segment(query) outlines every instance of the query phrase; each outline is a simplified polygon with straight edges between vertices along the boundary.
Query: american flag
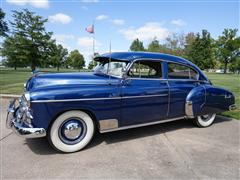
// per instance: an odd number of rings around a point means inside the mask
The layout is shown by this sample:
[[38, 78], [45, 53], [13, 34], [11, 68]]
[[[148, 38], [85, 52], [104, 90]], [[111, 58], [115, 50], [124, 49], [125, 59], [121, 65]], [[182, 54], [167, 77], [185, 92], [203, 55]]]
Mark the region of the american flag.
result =
[[92, 26], [89, 26], [85, 29], [88, 33], [93, 34], [94, 32], [94, 25], [90, 25]]

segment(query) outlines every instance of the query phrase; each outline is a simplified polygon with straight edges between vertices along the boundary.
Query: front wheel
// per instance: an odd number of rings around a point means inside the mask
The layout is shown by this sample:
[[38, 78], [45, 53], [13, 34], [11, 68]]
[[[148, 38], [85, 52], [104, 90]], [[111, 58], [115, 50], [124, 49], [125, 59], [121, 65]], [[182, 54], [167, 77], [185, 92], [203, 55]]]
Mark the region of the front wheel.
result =
[[203, 127], [208, 127], [212, 125], [215, 119], [216, 115], [217, 114], [209, 114], [207, 115], [198, 116], [194, 119], [196, 126], [197, 124], [197, 126], [202, 128]]
[[76, 110], [72, 111], [68, 111], [60, 115], [52, 124], [48, 134], [48, 138], [51, 145], [57, 150], [63, 152], [73, 152], [78, 151], [85, 147], [91, 140], [94, 134], [95, 128], [94, 123], [92, 119], [87, 113], [81, 111], [77, 111]]

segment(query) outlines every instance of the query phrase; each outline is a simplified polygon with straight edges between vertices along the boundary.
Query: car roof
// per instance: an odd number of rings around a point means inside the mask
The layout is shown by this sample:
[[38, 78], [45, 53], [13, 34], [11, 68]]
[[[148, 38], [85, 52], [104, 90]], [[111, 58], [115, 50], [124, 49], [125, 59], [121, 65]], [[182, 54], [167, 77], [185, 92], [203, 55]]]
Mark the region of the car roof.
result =
[[165, 60], [171, 62], [180, 63], [190, 65], [196, 67], [194, 64], [187, 60], [183, 58], [172, 55], [160, 53], [146, 52], [111, 52], [113, 53], [108, 53], [95, 57], [95, 60], [98, 61], [104, 61], [109, 59], [126, 61], [133, 61], [138, 59], [155, 60]]
[[209, 80], [208, 79], [202, 72], [199, 67], [198, 67], [193, 63], [183, 58], [176, 56], [168, 54], [151, 52], [111, 52], [113, 53], [108, 53], [100, 55], [94, 58], [95, 61], [107, 61], [111, 58], [112, 60], [125, 61], [129, 62], [140, 59], [149, 60], [161, 60], [169, 62], [178, 63], [188, 65], [192, 67], [196, 70], [197, 70], [200, 75], [200, 78], [205, 80]]

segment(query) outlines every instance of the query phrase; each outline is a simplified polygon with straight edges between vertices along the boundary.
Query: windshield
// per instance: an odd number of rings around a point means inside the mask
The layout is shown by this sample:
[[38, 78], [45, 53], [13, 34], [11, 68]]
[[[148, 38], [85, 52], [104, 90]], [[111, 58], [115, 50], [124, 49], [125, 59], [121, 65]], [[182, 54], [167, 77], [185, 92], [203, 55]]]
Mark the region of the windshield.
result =
[[95, 72], [99, 72], [105, 74], [115, 76], [120, 76], [121, 78], [123, 71], [123, 69], [125, 69], [128, 63], [129, 62], [121, 61], [113, 61], [109, 62], [99, 62], [101, 63], [97, 66], [96, 66], [94, 70]]

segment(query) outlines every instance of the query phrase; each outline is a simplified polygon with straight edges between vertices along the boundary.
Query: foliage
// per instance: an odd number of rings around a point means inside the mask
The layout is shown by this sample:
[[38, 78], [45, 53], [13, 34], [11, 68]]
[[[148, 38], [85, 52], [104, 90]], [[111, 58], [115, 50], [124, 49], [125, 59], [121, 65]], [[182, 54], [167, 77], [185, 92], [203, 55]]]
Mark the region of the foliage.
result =
[[20, 47], [18, 43], [21, 38], [20, 36], [14, 35], [15, 36], [10, 36], [6, 38], [2, 45], [1, 53], [3, 57], [7, 58], [5, 59], [4, 60], [4, 64], [10, 67], [14, 67], [15, 71], [17, 68], [18, 67], [22, 67], [26, 66], [27, 63], [26, 62], [27, 60], [25, 54], [25, 50], [21, 45]]
[[[9, 55], [13, 52], [21, 55], [21, 60], [24, 61], [24, 64], [31, 64], [32, 71], [35, 71], [36, 66], [40, 66], [44, 64], [44, 62], [48, 57], [50, 52], [50, 48], [55, 42], [51, 39], [52, 33], [50, 32], [46, 32], [44, 24], [48, 21], [47, 20], [26, 9], [22, 11], [13, 11], [13, 20], [11, 23], [12, 29], [13, 31], [11, 36], [7, 40], [7, 45], [3, 47], [3, 53], [7, 60], [7, 64], [12, 65], [19, 59], [15, 57], [9, 58], [13, 55]], [[23, 62], [17, 62], [18, 64]]]
[[233, 62], [231, 63], [229, 68], [231, 72], [237, 73], [240, 74], [240, 57], [239, 56], [235, 58], [231, 61]]
[[135, 39], [130, 46], [130, 50], [133, 51], [145, 51], [145, 49], [143, 45], [143, 42], [138, 39]]
[[186, 55], [189, 59], [190, 60], [202, 69], [207, 69], [214, 68], [215, 63], [214, 60], [215, 59], [214, 52], [214, 42], [210, 34], [207, 30], [202, 30], [202, 34], [201, 35], [198, 33], [194, 41], [191, 46], [190, 46]]
[[164, 53], [180, 56], [184, 56], [185, 39], [185, 35], [183, 34], [176, 34], [176, 33], [169, 36], [166, 38], [166, 43], [162, 46], [165, 48], [162, 48], [163, 53]]
[[68, 51], [65, 47], [64, 49], [63, 46], [59, 44], [60, 45], [53, 44], [53, 45], [50, 51], [50, 58], [49, 56], [50, 62], [47, 64], [50, 64], [55, 67], [57, 67], [57, 71], [59, 71], [60, 66], [64, 64], [65, 63], [67, 59]]
[[92, 61], [90, 61], [88, 65], [88, 69], [92, 70], [97, 64], [93, 59]]
[[185, 35], [185, 40], [184, 51], [184, 55], [187, 59], [189, 57], [187, 56], [190, 52], [192, 48], [192, 46], [196, 39], [197, 35], [193, 32], [189, 32], [189, 33]]
[[78, 50], [74, 50], [72, 51], [71, 51], [67, 60], [67, 64], [75, 68], [80, 70], [81, 69], [85, 66], [85, 62], [84, 58], [82, 54], [80, 54]]
[[[220, 35], [217, 41], [217, 57], [224, 65], [224, 73], [226, 73], [228, 64], [232, 62], [237, 65], [238, 63], [235, 62], [238, 55], [239, 56], [240, 54], [240, 37], [237, 37], [237, 29], [224, 29], [224, 30], [221, 36]], [[239, 58], [238, 57], [238, 60], [239, 62]]]
[[5, 37], [7, 37], [7, 32], [9, 31], [8, 26], [6, 21], [4, 21], [5, 15], [5, 14], [2, 9], [1, 7], [0, 10], [0, 36]]
[[152, 41], [148, 46], [147, 50], [150, 52], [159, 52], [160, 50], [160, 46], [159, 42], [156, 37], [152, 40]]

